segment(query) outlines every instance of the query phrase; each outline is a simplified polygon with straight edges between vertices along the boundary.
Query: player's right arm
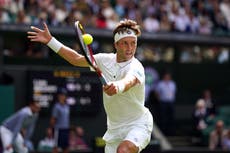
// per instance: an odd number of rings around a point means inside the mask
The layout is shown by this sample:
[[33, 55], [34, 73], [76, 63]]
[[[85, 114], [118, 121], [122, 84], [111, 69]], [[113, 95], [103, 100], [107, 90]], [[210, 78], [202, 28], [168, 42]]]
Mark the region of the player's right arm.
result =
[[43, 23], [44, 29], [44, 30], [38, 28], [33, 26], [31, 26], [32, 31], [27, 32], [29, 40], [33, 42], [39, 42], [47, 45], [51, 48], [48, 44], [50, 44], [50, 43], [52, 39], [53, 43], [57, 43], [57, 46], [55, 46], [55, 50], [54, 51], [67, 61], [73, 65], [81, 67], [87, 67], [89, 66], [84, 56], [78, 53], [72, 49], [62, 44], [56, 40], [57, 41], [53, 41], [53, 39], [54, 39], [50, 33], [47, 25], [45, 24], [47, 23]]

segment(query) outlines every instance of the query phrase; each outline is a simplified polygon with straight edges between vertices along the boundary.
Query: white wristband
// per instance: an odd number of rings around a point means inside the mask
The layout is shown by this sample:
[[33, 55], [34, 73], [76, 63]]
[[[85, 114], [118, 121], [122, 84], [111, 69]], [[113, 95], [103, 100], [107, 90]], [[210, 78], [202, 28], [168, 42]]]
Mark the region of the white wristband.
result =
[[123, 93], [125, 89], [125, 84], [124, 83], [119, 81], [120, 82], [116, 82], [116, 85], [118, 89], [118, 93]]
[[61, 48], [63, 45], [62, 43], [57, 40], [53, 37], [52, 38], [47, 44], [47, 46], [53, 50], [54, 52], [58, 53], [58, 52]]

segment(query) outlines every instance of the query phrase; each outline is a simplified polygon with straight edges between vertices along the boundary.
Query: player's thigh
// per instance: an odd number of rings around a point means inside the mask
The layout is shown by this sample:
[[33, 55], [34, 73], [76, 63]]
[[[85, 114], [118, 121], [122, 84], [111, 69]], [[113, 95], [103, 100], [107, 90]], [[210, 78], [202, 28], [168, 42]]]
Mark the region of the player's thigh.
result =
[[143, 126], [138, 126], [133, 128], [129, 131], [127, 135], [124, 139], [125, 140], [127, 140], [131, 142], [137, 147], [138, 147], [139, 152], [147, 146], [150, 141], [151, 137], [151, 132], [148, 127], [148, 126], [141, 125]]
[[117, 153], [138, 153], [139, 151], [139, 147], [134, 144], [134, 143], [128, 140], [123, 140], [125, 141], [122, 141], [119, 145], [117, 149]]

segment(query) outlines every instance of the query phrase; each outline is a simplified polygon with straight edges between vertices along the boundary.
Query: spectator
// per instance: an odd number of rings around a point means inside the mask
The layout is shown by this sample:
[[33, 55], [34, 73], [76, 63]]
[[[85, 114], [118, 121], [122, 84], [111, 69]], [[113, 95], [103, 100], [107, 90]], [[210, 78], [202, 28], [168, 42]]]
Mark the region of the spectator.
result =
[[31, 22], [30, 17], [28, 17], [24, 11], [25, 10], [19, 10], [16, 16], [16, 21], [15, 22], [20, 25], [21, 24], [30, 24]]
[[0, 24], [3, 23], [9, 23], [10, 22], [10, 18], [8, 12], [4, 10], [4, 8], [0, 6]]
[[199, 30], [198, 30], [200, 34], [205, 34], [206, 35], [211, 34], [212, 30], [211, 27], [212, 29], [212, 24], [210, 20], [207, 16], [205, 17], [201, 16], [203, 17], [198, 18], [200, 19], [199, 23], [200, 21], [200, 25]]
[[205, 103], [205, 104], [207, 111], [208, 117], [209, 117], [213, 118], [216, 114], [216, 105], [212, 97], [212, 94], [210, 90], [208, 89], [207, 89], [203, 91], [203, 97], [202, 97]]
[[164, 134], [169, 135], [173, 135], [174, 133], [174, 105], [176, 96], [176, 92], [177, 88], [176, 89], [176, 84], [172, 79], [171, 74], [168, 72], [166, 72], [163, 76], [163, 77], [159, 82], [157, 85], [156, 90], [156, 94], [158, 98], [160, 105], [160, 127]]
[[172, 27], [171, 22], [170, 22], [166, 13], [162, 13], [164, 14], [161, 14], [160, 23], [160, 31], [165, 32], [169, 32], [173, 29], [171, 29]]
[[61, 88], [58, 90], [57, 101], [54, 106], [52, 111], [52, 115], [50, 121], [51, 127], [55, 128], [54, 129], [55, 145], [55, 146], [53, 150], [53, 153], [57, 153], [59, 148], [63, 149], [63, 153], [68, 153], [68, 148], [69, 144], [68, 139], [69, 141], [69, 118], [70, 110], [69, 106], [66, 102], [66, 100], [67, 92], [65, 88]]
[[78, 126], [76, 127], [72, 127], [70, 131], [69, 148], [71, 150], [85, 150], [89, 149], [89, 147], [84, 137], [85, 137], [84, 133], [84, 129], [82, 127]]
[[221, 149], [222, 151], [223, 147], [223, 142], [224, 138], [227, 133], [226, 129], [224, 127], [224, 122], [222, 120], [218, 120], [215, 125], [215, 129], [210, 133], [209, 140], [209, 149], [212, 150]]
[[[5, 120], [0, 127], [0, 134], [3, 147], [3, 153], [12, 153], [15, 151], [19, 153], [28, 153], [28, 149], [26, 145], [26, 142], [30, 139], [32, 135], [34, 130], [35, 124], [38, 118], [38, 113], [40, 110], [40, 106], [38, 102], [32, 101], [28, 106], [24, 107]], [[24, 137], [22, 136], [21, 131], [22, 130], [26, 130]]]
[[160, 29], [160, 25], [159, 21], [156, 17], [156, 15], [152, 13], [153, 14], [151, 14], [144, 19], [143, 23], [144, 29], [148, 32], [158, 32]]
[[39, 141], [38, 147], [38, 151], [41, 152], [51, 152], [55, 145], [55, 141], [53, 131], [51, 127], [48, 127], [46, 130], [46, 134], [44, 138], [43, 139]]
[[206, 127], [207, 129], [207, 124], [206, 119], [207, 121], [207, 114], [208, 116], [205, 104], [205, 101], [202, 99], [198, 99], [196, 103], [195, 108], [192, 115], [193, 121], [193, 133], [194, 137], [198, 138], [199, 140], [198, 144], [199, 142], [200, 144], [202, 133], [201, 133]]
[[230, 14], [229, 16], [230, 12], [230, 1], [228, 0], [225, 0], [221, 1], [219, 6], [220, 8], [220, 10], [226, 19], [228, 23], [228, 29], [230, 29]]
[[223, 140], [223, 145], [222, 143], [223, 146], [223, 150], [230, 151], [230, 128], [229, 130], [228, 128], [227, 133]]
[[102, 9], [100, 9], [97, 15], [95, 20], [95, 24], [96, 28], [98, 28], [103, 29], [107, 27], [106, 18], [103, 14], [102, 11]]
[[120, 19], [124, 17], [125, 13], [125, 11], [127, 0], [116, 0], [116, 3], [114, 9], [116, 13], [119, 17]]

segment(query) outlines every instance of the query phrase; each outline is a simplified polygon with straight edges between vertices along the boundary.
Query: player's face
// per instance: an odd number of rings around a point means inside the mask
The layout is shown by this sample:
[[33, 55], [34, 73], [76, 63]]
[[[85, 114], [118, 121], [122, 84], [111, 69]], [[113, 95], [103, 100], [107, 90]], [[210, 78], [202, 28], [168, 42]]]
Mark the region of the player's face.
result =
[[115, 43], [115, 47], [117, 52], [117, 62], [124, 62], [130, 60], [134, 55], [136, 51], [137, 43], [136, 38], [132, 37], [126, 37], [119, 40], [119, 41]]

